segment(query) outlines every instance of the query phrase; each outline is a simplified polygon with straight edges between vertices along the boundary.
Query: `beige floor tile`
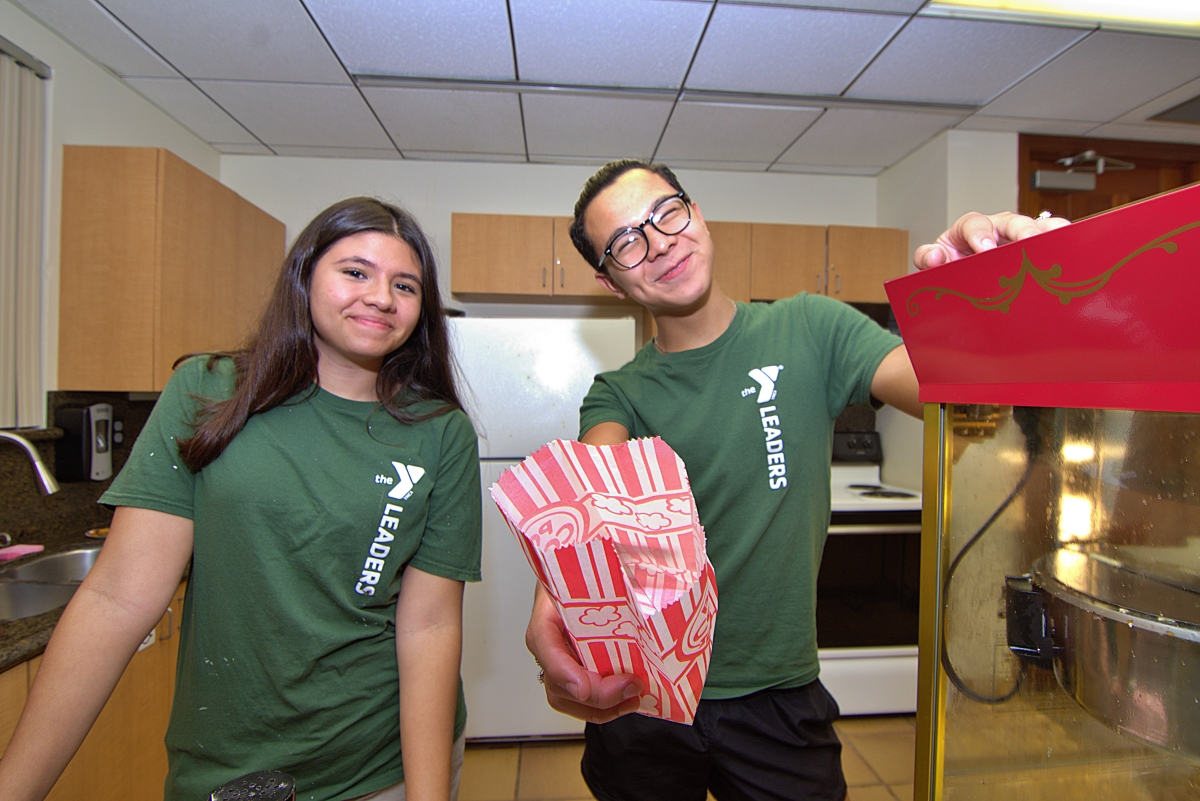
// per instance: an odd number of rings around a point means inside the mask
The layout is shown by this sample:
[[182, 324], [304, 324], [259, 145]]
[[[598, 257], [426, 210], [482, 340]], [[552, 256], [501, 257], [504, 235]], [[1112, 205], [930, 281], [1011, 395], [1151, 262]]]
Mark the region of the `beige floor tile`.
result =
[[911, 784], [890, 785], [889, 788], [899, 801], [913, 801], [914, 795], [914, 786]]
[[459, 801], [511, 801], [515, 797], [520, 754], [520, 746], [496, 747], [468, 746], [465, 752], [459, 797]]
[[909, 715], [883, 715], [881, 716], [853, 716], [840, 719], [834, 725], [838, 731], [852, 734], [865, 733], [874, 734], [896, 732], [907, 732], [915, 729], [915, 716]]
[[866, 762], [880, 777], [886, 784], [905, 784], [913, 782], [914, 773], [915, 731], [910, 730], [883, 734], [847, 733], [846, 737]]
[[849, 790], [849, 801], [895, 801], [893, 796], [886, 786], [879, 785], [864, 787], [855, 787]]
[[847, 785], [851, 787], [880, 784], [881, 780], [863, 759], [862, 757], [848, 740], [843, 739], [842, 758], [842, 766]]
[[584, 746], [582, 741], [548, 745], [524, 745], [522, 751], [516, 798], [520, 801], [569, 801], [592, 798], [580, 773], [580, 761]]

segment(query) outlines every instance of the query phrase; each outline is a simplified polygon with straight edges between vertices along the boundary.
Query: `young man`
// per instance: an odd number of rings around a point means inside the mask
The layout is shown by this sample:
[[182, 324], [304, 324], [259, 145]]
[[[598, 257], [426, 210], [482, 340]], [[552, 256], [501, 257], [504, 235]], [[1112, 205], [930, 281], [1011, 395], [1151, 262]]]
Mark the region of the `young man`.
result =
[[[527, 635], [527, 645], [543, 667], [548, 700], [555, 709], [589, 721], [582, 773], [600, 800], [703, 801], [709, 788], [718, 799], [845, 799], [846, 793], [836, 733], [837, 704], [819, 683], [815, 628], [815, 583], [829, 517], [829, 469], [833, 421], [848, 403], [884, 402], [919, 416], [916, 378], [901, 341], [839, 300], [804, 294], [768, 305], [733, 303], [713, 279], [713, 245], [700, 210], [667, 167], [629, 160], [607, 164], [587, 182], [576, 206], [571, 238], [607, 290], [648, 307], [658, 326], [658, 336], [620, 370], [598, 376], [581, 410], [581, 442], [613, 445], [633, 437], [660, 436], [684, 459], [717, 578], [720, 605], [707, 684], [692, 728], [635, 714], [640, 687], [632, 676], [599, 677], [584, 670], [565, 643], [562, 624], [548, 596], [539, 589]], [[925, 267], [1064, 223], [1007, 215], [966, 215], [935, 244], [918, 249], [917, 265]]]

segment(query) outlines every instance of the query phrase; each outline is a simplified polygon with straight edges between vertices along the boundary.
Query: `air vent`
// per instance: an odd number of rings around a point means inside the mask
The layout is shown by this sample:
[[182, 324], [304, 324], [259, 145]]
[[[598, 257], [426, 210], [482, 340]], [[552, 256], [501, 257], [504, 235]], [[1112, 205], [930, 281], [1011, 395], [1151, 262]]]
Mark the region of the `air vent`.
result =
[[1197, 96], [1166, 111], [1160, 113], [1149, 118], [1150, 120], [1182, 123], [1196, 125], [1200, 125], [1200, 96]]

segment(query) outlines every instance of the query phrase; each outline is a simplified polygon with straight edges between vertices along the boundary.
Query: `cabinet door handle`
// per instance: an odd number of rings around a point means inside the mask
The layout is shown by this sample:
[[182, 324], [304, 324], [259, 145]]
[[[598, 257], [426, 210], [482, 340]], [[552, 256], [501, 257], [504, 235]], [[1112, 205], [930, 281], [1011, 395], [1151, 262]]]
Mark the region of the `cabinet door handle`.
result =
[[565, 268], [560, 267], [560, 288], [565, 288]]
[[816, 278], [816, 294], [823, 294], [823, 275], [817, 273]]
[[169, 605], [167, 609], [168, 622], [166, 635], [159, 637], [159, 640], [169, 640], [173, 635], [173, 610]]
[[836, 277], [836, 285], [835, 294], [840, 294], [841, 290], [841, 277], [839, 273]]
[[546, 286], [546, 282], [547, 272], [546, 268], [542, 268], [542, 286], [544, 287]]

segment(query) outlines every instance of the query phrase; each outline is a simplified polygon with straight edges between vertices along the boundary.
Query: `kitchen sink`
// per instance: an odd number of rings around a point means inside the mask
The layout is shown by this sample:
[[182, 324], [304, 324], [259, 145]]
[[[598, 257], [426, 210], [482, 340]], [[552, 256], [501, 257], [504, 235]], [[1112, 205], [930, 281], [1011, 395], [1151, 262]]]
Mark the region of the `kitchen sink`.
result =
[[29, 558], [19, 564], [0, 569], [0, 620], [14, 620], [38, 615], [65, 605], [70, 599], [95, 562], [101, 546], [95, 545]]
[[0, 569], [0, 582], [18, 581], [23, 582], [80, 583], [90, 570], [100, 552], [100, 545], [85, 547], [34, 557], [14, 566]]
[[69, 602], [77, 588], [78, 584], [0, 583], [0, 620], [13, 620], [35, 616], [62, 606]]

